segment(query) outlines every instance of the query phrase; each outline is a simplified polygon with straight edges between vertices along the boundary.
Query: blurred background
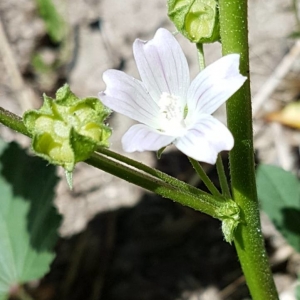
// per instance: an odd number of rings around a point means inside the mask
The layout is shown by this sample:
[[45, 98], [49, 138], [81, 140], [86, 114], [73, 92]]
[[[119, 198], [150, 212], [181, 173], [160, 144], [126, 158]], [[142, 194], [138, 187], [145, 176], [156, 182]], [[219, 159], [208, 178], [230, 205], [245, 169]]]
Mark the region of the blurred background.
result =
[[[56, 250], [57, 255], [48, 274], [40, 281], [29, 284], [27, 288], [34, 299], [41, 300], [63, 299], [82, 300], [143, 300], [250, 299], [233, 247], [223, 241], [219, 222], [169, 201], [155, 196], [118, 179], [84, 164], [78, 164], [74, 174], [74, 189], [70, 191], [63, 176], [63, 170], [58, 171], [62, 179], [57, 187], [55, 204], [63, 218]], [[159, 27], [164, 27], [175, 33], [175, 28], [167, 17], [167, 4], [165, 0], [140, 1], [136, 0], [0, 0], [0, 106], [21, 116], [25, 110], [40, 107], [43, 93], [53, 97], [56, 90], [66, 82], [79, 97], [95, 96], [105, 88], [101, 73], [110, 68], [121, 70], [135, 77], [139, 77], [132, 54], [132, 43], [137, 38], [147, 40], [152, 38]], [[295, 173], [299, 172], [300, 116], [300, 54], [300, 25], [297, 8], [298, 1], [265, 1], [251, 0], [249, 4], [249, 33], [256, 161], [277, 165]], [[284, 240], [262, 212], [263, 230], [275, 278], [283, 300], [295, 299], [290, 292], [294, 287], [300, 265], [300, 257]], [[162, 170], [181, 179], [196, 185], [201, 185], [185, 157], [170, 146], [158, 161], [154, 153], [133, 153], [131, 157]], [[130, 126], [132, 121], [114, 113], [108, 121], [113, 130], [110, 149], [122, 153], [120, 138]], [[182, 46], [189, 62], [191, 77], [195, 76], [199, 70], [195, 45], [191, 44], [178, 34], [177, 38]], [[29, 147], [29, 140], [0, 125], [0, 136], [7, 141], [16, 140], [25, 147]], [[221, 56], [220, 43], [204, 46], [207, 65]], [[221, 108], [215, 115], [225, 123], [225, 108]], [[217, 180], [215, 169], [211, 166], [204, 165], [213, 179]], [[223, 161], [227, 163], [226, 153]]]

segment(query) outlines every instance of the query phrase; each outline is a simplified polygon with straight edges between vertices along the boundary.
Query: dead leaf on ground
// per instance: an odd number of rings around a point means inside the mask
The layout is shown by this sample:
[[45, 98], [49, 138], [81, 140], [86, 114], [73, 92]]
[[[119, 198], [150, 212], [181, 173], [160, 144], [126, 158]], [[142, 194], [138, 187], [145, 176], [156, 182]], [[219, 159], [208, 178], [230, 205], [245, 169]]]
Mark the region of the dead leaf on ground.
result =
[[265, 120], [270, 121], [278, 122], [284, 125], [292, 127], [298, 129], [300, 129], [300, 101], [296, 101], [298, 102], [293, 102], [284, 107], [281, 111], [274, 112], [270, 113], [265, 116]]

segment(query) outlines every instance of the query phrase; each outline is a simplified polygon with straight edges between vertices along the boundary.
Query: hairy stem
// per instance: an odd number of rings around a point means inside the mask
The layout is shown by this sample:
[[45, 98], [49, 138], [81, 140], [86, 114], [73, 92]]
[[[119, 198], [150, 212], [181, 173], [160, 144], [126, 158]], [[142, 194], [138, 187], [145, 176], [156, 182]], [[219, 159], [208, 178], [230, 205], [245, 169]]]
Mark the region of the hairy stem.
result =
[[[269, 265], [261, 229], [255, 179], [254, 160], [254, 154], [252, 132], [252, 115], [251, 106], [250, 83], [249, 78], [243, 86], [227, 103], [227, 114], [228, 126], [234, 137], [235, 141], [235, 145], [233, 149], [230, 153], [230, 166], [233, 198], [239, 206], [241, 210], [242, 221], [235, 232], [234, 237], [234, 241], [244, 274], [253, 299], [256, 300], [270, 300], [278, 299], [278, 295], [274, 283], [271, 271]], [[220, 24], [220, 29], [223, 55], [234, 53], [240, 53], [240, 70], [243, 75], [249, 76], [248, 30], [247, 19], [247, 0], [219, 0]]]
[[220, 182], [222, 193], [226, 198], [231, 198], [230, 190], [228, 185], [227, 178], [225, 172], [224, 167], [221, 156], [219, 153], [216, 164], [217, 170], [218, 175]]
[[204, 192], [200, 194], [196, 195], [185, 190], [179, 189], [157, 178], [133, 169], [103, 155], [98, 153], [95, 153], [85, 162], [106, 172], [116, 176], [136, 185], [137, 185], [164, 197], [171, 199], [183, 205], [208, 214], [216, 218], [220, 217], [218, 213], [222, 207], [227, 205], [227, 202], [221, 197], [218, 198]]
[[0, 108], [0, 123], [12, 129], [29, 137], [31, 137], [31, 136], [24, 124], [21, 117], [18, 116], [8, 111], [1, 107]]
[[205, 67], [205, 59], [203, 45], [202, 43], [197, 43], [196, 46], [197, 47], [198, 59], [200, 70], [201, 72]]
[[152, 168], [144, 164], [127, 157], [120, 154], [112, 151], [106, 148], [100, 148], [96, 151], [114, 159], [120, 162], [124, 163], [128, 165], [144, 172], [162, 180], [163, 181], [173, 186], [183, 190], [188, 191], [194, 194], [197, 194], [201, 195], [202, 191], [195, 187], [175, 178], [169, 175], [154, 168]]
[[200, 164], [200, 163], [193, 159], [189, 157], [189, 159], [192, 165], [196, 172], [199, 176], [202, 181], [208, 189], [212, 194], [213, 195], [219, 197], [222, 195], [207, 175]]

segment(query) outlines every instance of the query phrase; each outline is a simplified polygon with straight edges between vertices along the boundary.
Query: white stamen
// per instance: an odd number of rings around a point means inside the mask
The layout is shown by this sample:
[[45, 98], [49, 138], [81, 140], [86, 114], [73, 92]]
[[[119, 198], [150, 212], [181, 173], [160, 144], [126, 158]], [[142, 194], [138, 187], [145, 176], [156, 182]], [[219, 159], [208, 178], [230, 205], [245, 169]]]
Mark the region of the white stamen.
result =
[[158, 104], [160, 109], [160, 130], [165, 133], [174, 135], [178, 135], [178, 130], [182, 131], [185, 127], [184, 120], [184, 109], [181, 104], [179, 97], [164, 92], [161, 96]]

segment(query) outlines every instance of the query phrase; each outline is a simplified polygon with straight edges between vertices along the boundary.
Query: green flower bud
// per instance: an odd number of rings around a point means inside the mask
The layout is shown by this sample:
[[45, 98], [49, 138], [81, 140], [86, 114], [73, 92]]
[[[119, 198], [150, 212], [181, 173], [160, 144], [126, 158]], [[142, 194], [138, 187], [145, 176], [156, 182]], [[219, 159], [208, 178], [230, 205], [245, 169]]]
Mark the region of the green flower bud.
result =
[[220, 40], [219, 28], [218, 5], [218, 0], [168, 0], [168, 14], [170, 18], [175, 25], [179, 32], [180, 32], [187, 38], [192, 42], [197, 43], [212, 43], [216, 41]]
[[97, 147], [108, 147], [108, 140], [111, 134], [111, 130], [104, 122], [111, 112], [96, 98], [89, 98], [81, 99], [72, 93], [67, 83], [57, 91], [55, 100], [43, 94], [44, 104], [39, 110], [32, 110], [25, 112], [23, 117], [24, 123], [28, 130], [33, 135], [32, 148], [36, 155], [43, 157], [51, 163], [63, 166], [67, 172], [72, 172], [76, 163], [87, 159]]

